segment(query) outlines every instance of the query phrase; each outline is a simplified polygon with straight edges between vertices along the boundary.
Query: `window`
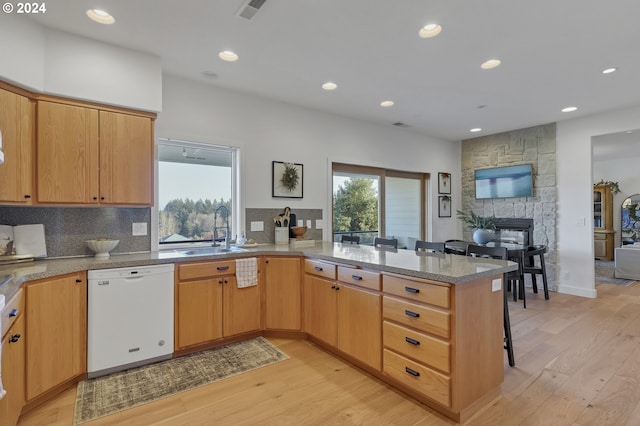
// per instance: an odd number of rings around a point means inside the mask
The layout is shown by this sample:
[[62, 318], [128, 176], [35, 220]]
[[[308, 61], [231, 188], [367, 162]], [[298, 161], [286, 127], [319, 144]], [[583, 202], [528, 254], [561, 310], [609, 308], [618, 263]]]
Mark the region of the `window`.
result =
[[340, 241], [342, 235], [359, 235], [361, 244], [372, 244], [375, 237], [397, 238], [400, 246], [413, 248], [416, 239], [425, 239], [426, 185], [428, 174], [395, 171], [363, 166], [333, 163], [333, 241]]
[[236, 149], [226, 147], [160, 138], [158, 144], [158, 238], [160, 246], [175, 243], [210, 241], [214, 238], [219, 241], [223, 240], [229, 231], [229, 238], [233, 238], [234, 221], [236, 206], [234, 194], [236, 170]]

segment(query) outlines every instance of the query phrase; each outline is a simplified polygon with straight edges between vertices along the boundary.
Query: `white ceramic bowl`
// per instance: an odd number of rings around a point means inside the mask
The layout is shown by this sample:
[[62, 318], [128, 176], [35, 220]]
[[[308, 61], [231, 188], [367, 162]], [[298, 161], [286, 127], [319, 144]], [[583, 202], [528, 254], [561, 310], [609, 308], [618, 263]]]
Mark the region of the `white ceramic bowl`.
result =
[[120, 240], [87, 240], [86, 242], [88, 247], [94, 252], [96, 258], [109, 258], [109, 252], [115, 248], [118, 244]]

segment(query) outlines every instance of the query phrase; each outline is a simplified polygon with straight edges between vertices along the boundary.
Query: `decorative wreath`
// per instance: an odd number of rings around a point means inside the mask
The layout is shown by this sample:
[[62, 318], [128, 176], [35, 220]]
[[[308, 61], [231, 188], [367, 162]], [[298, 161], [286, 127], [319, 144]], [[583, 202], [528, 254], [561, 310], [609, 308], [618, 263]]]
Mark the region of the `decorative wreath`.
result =
[[280, 183], [290, 192], [294, 190], [298, 185], [300, 177], [298, 171], [295, 167], [293, 163], [284, 163], [285, 169], [280, 179]]

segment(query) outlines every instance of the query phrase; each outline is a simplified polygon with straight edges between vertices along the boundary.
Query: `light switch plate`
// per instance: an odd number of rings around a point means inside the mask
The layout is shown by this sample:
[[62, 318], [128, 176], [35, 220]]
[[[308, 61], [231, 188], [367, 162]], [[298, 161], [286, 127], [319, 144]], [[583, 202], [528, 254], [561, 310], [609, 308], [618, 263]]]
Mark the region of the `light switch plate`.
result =
[[251, 221], [250, 226], [251, 231], [264, 231], [264, 222], [262, 221]]
[[315, 221], [316, 225], [316, 229], [323, 229], [323, 219], [318, 219]]
[[307, 225], [306, 225], [308, 229], [312, 229], [312, 220], [308, 220], [306, 221]]
[[133, 223], [132, 226], [132, 235], [135, 236], [143, 236], [147, 235], [147, 222], [141, 222], [137, 223]]

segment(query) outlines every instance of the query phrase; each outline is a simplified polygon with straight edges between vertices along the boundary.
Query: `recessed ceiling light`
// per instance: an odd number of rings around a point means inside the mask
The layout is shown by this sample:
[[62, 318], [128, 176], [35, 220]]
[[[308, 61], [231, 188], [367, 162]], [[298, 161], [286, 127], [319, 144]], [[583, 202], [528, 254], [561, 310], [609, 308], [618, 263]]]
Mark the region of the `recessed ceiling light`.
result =
[[380, 104], [380, 106], [385, 107], [390, 107], [394, 105], [394, 102], [389, 100], [385, 101], [382, 101]]
[[419, 30], [419, 36], [422, 38], [430, 38], [438, 35], [442, 31], [442, 27], [437, 24], [434, 23], [426, 25]]
[[579, 108], [575, 106], [569, 106], [571, 107], [566, 107], [561, 110], [563, 112], [572, 112], [577, 110]]
[[474, 128], [470, 129], [470, 132], [479, 132], [483, 129], [479, 128]]
[[602, 74], [609, 74], [614, 72], [618, 70], [617, 69], [616, 67], [610, 67], [612, 68], [608, 68], [602, 71]]
[[491, 59], [481, 64], [481, 68], [485, 70], [490, 69], [497, 67], [501, 64], [501, 61], [497, 59]]
[[96, 22], [103, 24], [112, 24], [115, 22], [115, 18], [107, 12], [99, 9], [89, 9], [86, 13], [89, 18]]
[[222, 51], [218, 54], [219, 58], [225, 61], [229, 62], [233, 62], [237, 61], [239, 57], [238, 56], [235, 52], [227, 50], [223, 51]]
[[337, 88], [337, 84], [336, 84], [332, 82], [327, 82], [322, 85], [322, 87], [323, 89], [329, 91], [335, 90]]

